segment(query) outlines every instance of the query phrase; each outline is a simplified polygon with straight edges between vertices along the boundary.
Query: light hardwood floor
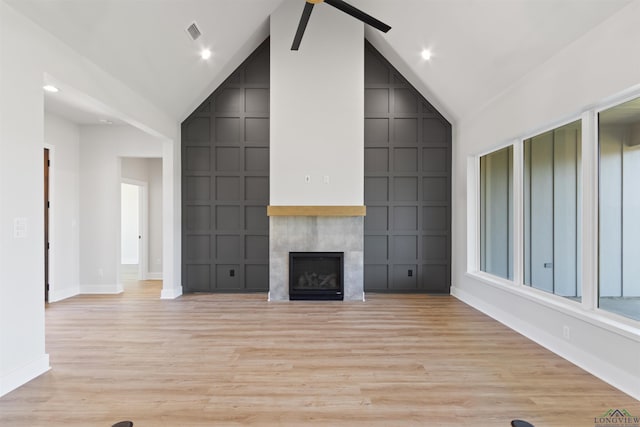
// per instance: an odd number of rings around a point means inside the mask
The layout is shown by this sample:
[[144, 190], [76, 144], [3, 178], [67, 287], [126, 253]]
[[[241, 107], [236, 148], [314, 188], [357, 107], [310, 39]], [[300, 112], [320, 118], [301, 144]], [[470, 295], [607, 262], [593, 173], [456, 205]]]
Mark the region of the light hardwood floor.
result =
[[233, 295], [187, 295], [173, 301], [159, 300], [160, 282], [127, 283], [125, 294], [114, 296], [80, 296], [50, 305], [46, 310], [46, 350], [50, 355], [52, 370], [0, 399], [0, 426], [107, 426], [124, 419], [133, 420], [136, 426], [302, 425], [361, 426], [509, 426], [510, 420], [521, 417], [539, 426], [594, 426], [593, 418], [614, 407], [640, 414], [640, 403], [450, 296], [398, 295], [368, 295], [367, 303], [319, 302], [267, 303], [265, 294]]

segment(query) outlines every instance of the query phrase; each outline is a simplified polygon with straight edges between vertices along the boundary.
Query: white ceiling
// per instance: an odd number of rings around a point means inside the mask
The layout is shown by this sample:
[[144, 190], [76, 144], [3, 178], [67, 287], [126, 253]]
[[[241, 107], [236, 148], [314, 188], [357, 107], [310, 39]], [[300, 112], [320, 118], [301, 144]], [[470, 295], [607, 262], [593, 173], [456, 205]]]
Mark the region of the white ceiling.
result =
[[[457, 120], [479, 109], [582, 35], [634, 0], [350, 0], [349, 2], [392, 26], [387, 34], [375, 34], [374, 44], [383, 44], [394, 51], [403, 68], [408, 68], [452, 119]], [[222, 80], [236, 54], [260, 31], [265, 31], [269, 15], [284, 0], [3, 0], [155, 104], [177, 120], [182, 120], [207, 94], [213, 82]], [[203, 34], [197, 42], [192, 42], [184, 30], [195, 20]], [[213, 57], [205, 62], [198, 57], [199, 47], [207, 45], [213, 52]], [[422, 48], [431, 48], [434, 57], [428, 63], [420, 58]]]
[[81, 125], [124, 125], [128, 124], [119, 118], [119, 113], [102, 104], [98, 101], [77, 90], [72, 87], [63, 84], [50, 78], [46, 78], [46, 82], [58, 88], [60, 92], [54, 93], [44, 91], [44, 106], [46, 111], [52, 112], [74, 123]]

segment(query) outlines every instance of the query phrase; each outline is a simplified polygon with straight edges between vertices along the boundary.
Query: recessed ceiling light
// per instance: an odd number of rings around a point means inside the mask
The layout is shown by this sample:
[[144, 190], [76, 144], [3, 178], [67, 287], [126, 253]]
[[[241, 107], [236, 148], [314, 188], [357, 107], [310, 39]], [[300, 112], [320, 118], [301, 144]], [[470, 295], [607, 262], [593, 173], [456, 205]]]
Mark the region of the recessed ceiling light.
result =
[[56, 87], [52, 85], [46, 85], [42, 87], [44, 88], [43, 89], [48, 92], [53, 93], [59, 92], [59, 89]]
[[432, 52], [428, 49], [423, 49], [421, 53], [422, 58], [427, 61], [431, 59], [432, 55]]
[[203, 60], [207, 60], [211, 57], [212, 53], [210, 49], [206, 48], [205, 48], [201, 50], [200, 55]]

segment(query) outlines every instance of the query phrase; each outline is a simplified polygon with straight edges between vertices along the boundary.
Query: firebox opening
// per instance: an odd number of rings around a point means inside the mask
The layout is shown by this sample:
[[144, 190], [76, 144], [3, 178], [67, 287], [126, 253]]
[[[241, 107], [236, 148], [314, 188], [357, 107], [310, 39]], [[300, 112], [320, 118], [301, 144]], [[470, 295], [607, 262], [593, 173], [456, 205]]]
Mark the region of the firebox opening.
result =
[[343, 300], [344, 252], [289, 252], [289, 300]]

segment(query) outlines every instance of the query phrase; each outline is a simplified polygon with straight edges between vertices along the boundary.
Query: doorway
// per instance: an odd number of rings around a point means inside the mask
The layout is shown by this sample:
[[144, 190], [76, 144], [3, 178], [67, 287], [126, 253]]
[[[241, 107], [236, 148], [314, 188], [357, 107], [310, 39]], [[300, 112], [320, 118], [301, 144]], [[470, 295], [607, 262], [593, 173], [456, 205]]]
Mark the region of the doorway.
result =
[[146, 268], [145, 261], [145, 247], [144, 242], [146, 238], [145, 225], [145, 217], [146, 207], [145, 205], [146, 183], [139, 183], [131, 180], [121, 183], [121, 260], [120, 279], [122, 282], [144, 280], [144, 272]]

